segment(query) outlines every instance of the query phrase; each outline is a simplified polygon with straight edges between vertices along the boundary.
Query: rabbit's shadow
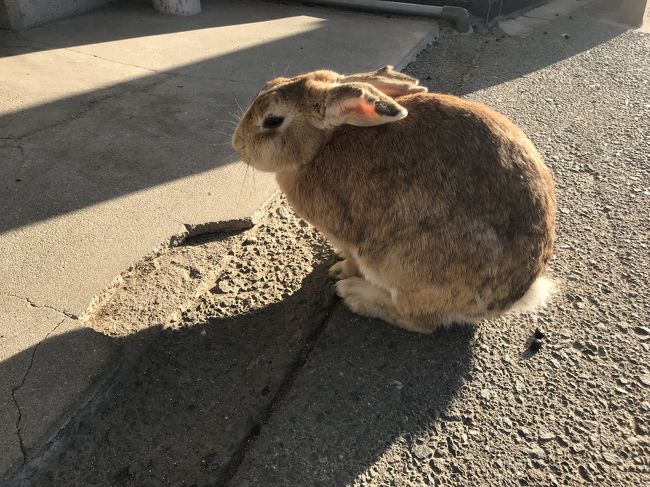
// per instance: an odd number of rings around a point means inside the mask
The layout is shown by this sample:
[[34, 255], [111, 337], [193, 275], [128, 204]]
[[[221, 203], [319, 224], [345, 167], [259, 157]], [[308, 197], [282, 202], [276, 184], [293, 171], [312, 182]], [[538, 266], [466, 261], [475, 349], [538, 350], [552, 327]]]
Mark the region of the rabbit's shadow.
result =
[[235, 485], [289, 485], [305, 485], [305, 479], [312, 479], [309, 485], [336, 486], [351, 485], [355, 480], [363, 486], [363, 474], [376, 463], [407, 464], [413, 461], [413, 450], [419, 448], [420, 460], [426, 463], [434, 456], [438, 448], [449, 449], [449, 444], [435, 444], [434, 436], [440, 418], [470, 424], [472, 420], [453, 413], [452, 401], [472, 370], [472, 341], [475, 328], [468, 326], [457, 326], [428, 335], [409, 333], [375, 320], [358, 317], [339, 305], [331, 317], [325, 332], [280, 409], [265, 426], [261, 436], [239, 469]]
[[[268, 485], [304, 485], [305, 479], [313, 479], [313, 485], [344, 485], [357, 478], [397, 442], [421, 442], [447, 408], [471, 367], [472, 328], [459, 327], [426, 336], [402, 331], [385, 324], [353, 315], [332, 299], [331, 284], [325, 274], [330, 261], [316, 267], [295, 294], [257, 311], [227, 318], [217, 318], [177, 333], [150, 330], [128, 338], [124, 344], [125, 368], [58, 436], [46, 456], [24, 468], [14, 485], [82, 485], [246, 485], [246, 481]], [[87, 329], [55, 337], [40, 344], [39, 353], [69, 353], [69, 344], [98, 339], [97, 333]], [[21, 361], [18, 356], [0, 364], [2, 370]]]

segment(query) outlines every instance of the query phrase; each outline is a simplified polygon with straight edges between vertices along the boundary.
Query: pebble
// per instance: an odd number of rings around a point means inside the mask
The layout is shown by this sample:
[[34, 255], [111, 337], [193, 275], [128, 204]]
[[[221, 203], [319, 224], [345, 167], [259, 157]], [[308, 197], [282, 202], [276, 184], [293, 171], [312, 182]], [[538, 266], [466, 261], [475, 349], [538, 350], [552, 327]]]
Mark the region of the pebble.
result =
[[528, 453], [532, 456], [539, 458], [544, 458], [546, 455], [545, 451], [537, 445], [533, 445], [528, 451]]
[[433, 452], [428, 446], [424, 445], [417, 445], [413, 448], [413, 452], [416, 457], [421, 460], [424, 460], [432, 456]]
[[285, 219], [289, 218], [289, 214], [287, 210], [283, 207], [279, 207], [276, 212], [281, 219]]
[[555, 434], [548, 431], [542, 431], [541, 433], [540, 431], [539, 438], [540, 440], [545, 442], [548, 441], [555, 439]]
[[534, 333], [535, 338], [540, 340], [546, 337], [546, 335], [544, 331], [540, 328], [537, 328]]
[[640, 382], [646, 386], [650, 386], [650, 374], [644, 374], [638, 377], [638, 378]]
[[251, 245], [257, 243], [258, 241], [257, 237], [251, 236], [253, 237], [249, 237], [244, 240], [243, 245], [248, 246], [246, 245]]

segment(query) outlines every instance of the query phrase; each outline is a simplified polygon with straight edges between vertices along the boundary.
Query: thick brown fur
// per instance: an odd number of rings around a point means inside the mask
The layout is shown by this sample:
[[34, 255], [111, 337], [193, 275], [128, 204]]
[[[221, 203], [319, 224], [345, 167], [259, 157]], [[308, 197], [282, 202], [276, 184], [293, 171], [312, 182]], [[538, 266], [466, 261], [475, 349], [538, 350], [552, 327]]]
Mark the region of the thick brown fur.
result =
[[[264, 153], [262, 169], [276, 171], [278, 183], [296, 212], [323, 232], [347, 259], [332, 267], [332, 274], [341, 279], [336, 287], [353, 311], [383, 319], [405, 328], [425, 332], [454, 321], [474, 321], [506, 312], [516, 304], [546, 272], [555, 239], [555, 200], [552, 176], [536, 150], [524, 133], [504, 116], [479, 103], [445, 95], [417, 93], [400, 96], [391, 84], [385, 95], [395, 96], [393, 103], [408, 110], [408, 116], [373, 126], [330, 125], [327, 111], [335, 109], [328, 97], [346, 78], [326, 70], [268, 84], [246, 113], [233, 139], [244, 161], [256, 167], [259, 154]], [[283, 131], [258, 134], [254, 128], [269, 110], [285, 111], [290, 119]], [[392, 103], [376, 93], [386, 85], [385, 80], [374, 83], [364, 95], [377, 105]], [[372, 72], [350, 77], [355, 86], [363, 76], [372, 77]], [[411, 88], [404, 86], [405, 93], [416, 91], [417, 81], [411, 78]], [[256, 140], [261, 135], [270, 140]]]

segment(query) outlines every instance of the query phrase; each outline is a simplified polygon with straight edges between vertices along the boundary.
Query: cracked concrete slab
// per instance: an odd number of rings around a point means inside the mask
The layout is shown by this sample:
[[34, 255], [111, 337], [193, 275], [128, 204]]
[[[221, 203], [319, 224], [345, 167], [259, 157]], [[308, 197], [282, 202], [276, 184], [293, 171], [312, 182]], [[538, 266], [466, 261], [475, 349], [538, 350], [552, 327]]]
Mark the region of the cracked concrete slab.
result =
[[[20, 413], [16, 403], [18, 390], [24, 385], [26, 376], [32, 366], [33, 352], [42, 340], [67, 317], [54, 309], [35, 306], [23, 298], [12, 296], [0, 295], [0, 312], [4, 320], [0, 323], [0, 449], [3, 453], [0, 457], [0, 472], [13, 469], [22, 463], [23, 457], [22, 445], [18, 433]], [[33, 397], [33, 401], [40, 403], [44, 397]]]
[[77, 320], [65, 318], [57, 323], [41, 342], [35, 345], [29, 365], [21, 384], [14, 392], [15, 401], [19, 408], [20, 417], [17, 423], [25, 453], [32, 451], [45, 434], [60, 420], [65, 420], [65, 414], [91, 385], [102, 376], [118, 350], [119, 344], [102, 334], [89, 329]]

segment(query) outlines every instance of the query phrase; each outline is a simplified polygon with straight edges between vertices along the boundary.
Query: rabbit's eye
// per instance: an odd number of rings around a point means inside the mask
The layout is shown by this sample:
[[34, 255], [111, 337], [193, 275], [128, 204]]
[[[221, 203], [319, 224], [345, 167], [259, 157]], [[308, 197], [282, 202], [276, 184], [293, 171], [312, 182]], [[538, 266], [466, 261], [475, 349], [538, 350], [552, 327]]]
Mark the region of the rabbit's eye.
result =
[[263, 128], [268, 129], [274, 129], [280, 127], [284, 121], [284, 117], [276, 116], [268, 116], [264, 119], [263, 124]]

